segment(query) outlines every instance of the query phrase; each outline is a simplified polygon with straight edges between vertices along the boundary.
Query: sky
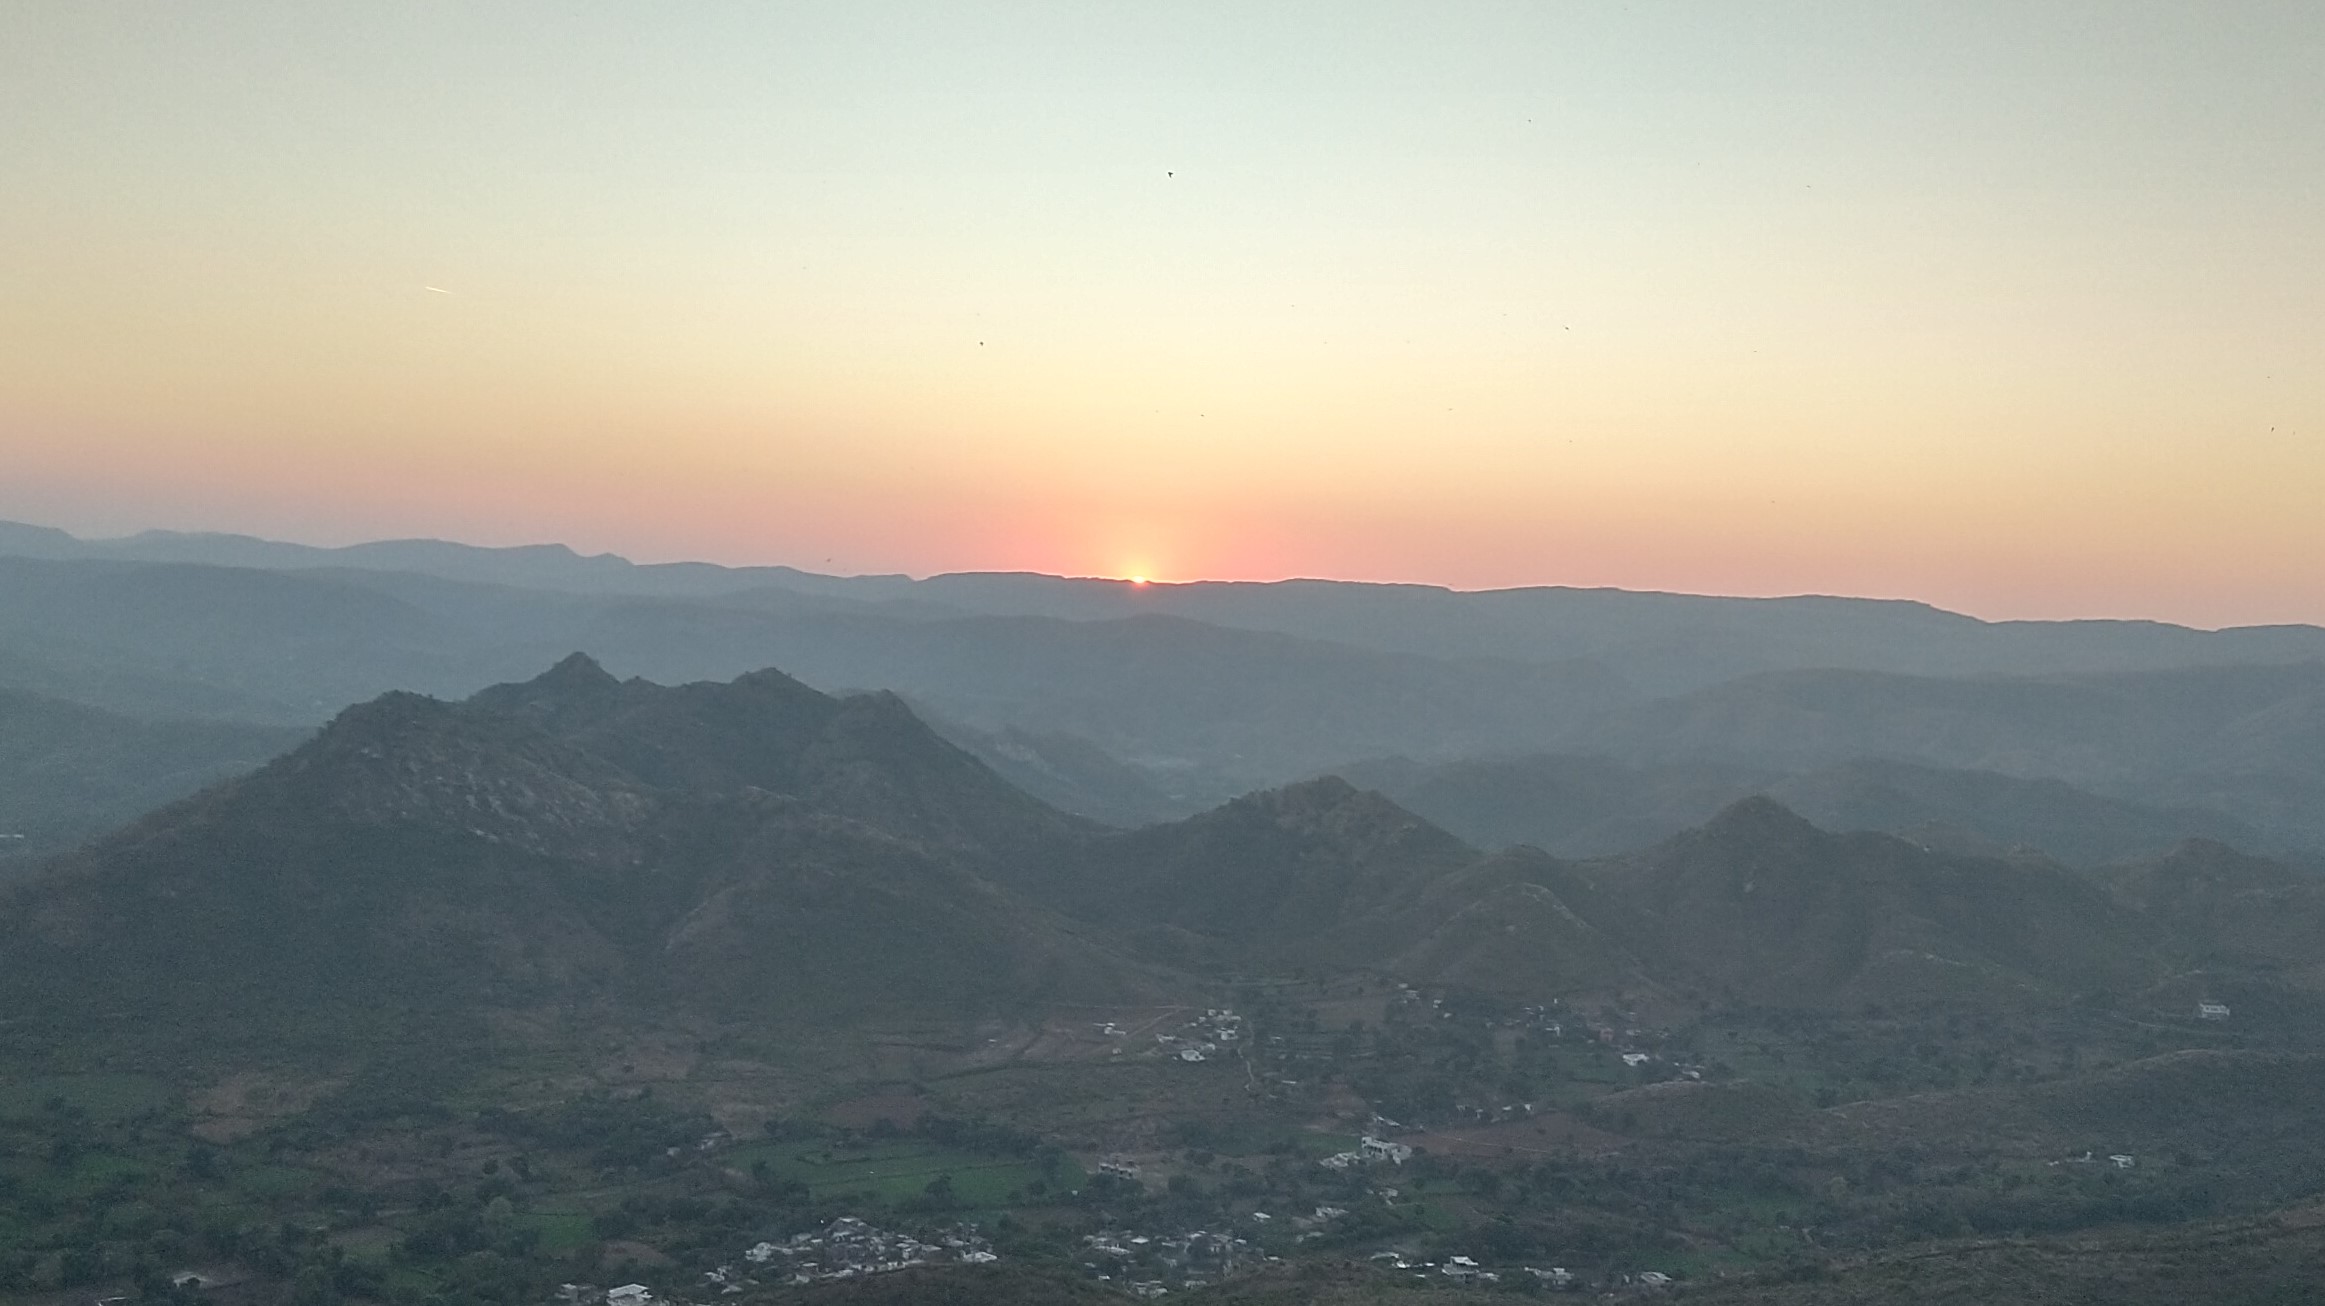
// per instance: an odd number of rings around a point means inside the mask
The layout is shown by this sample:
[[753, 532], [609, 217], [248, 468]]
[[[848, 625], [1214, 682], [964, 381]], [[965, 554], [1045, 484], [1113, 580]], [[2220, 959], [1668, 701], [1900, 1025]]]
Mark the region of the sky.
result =
[[2287, 3], [1760, 3], [686, 4], [13, 3], [0, 15], [0, 516], [105, 536], [151, 527], [237, 531], [318, 543], [419, 535], [850, 572], [1014, 569], [1172, 579], [1293, 577], [1914, 597], [1987, 617], [2144, 616], [2207, 625], [2325, 619], [2325, 4]]

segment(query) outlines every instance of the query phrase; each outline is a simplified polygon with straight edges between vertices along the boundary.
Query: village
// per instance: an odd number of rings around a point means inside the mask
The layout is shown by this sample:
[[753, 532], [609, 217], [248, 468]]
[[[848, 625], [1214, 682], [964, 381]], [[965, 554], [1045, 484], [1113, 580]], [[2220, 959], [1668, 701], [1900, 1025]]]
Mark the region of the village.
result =
[[840, 1217], [821, 1229], [798, 1234], [782, 1241], [764, 1240], [741, 1252], [741, 1264], [725, 1264], [705, 1273], [703, 1287], [691, 1296], [659, 1295], [647, 1285], [634, 1283], [603, 1290], [580, 1284], [561, 1284], [558, 1300], [566, 1306], [690, 1306], [695, 1301], [737, 1296], [760, 1286], [798, 1286], [890, 1273], [920, 1266], [947, 1264], [992, 1264], [1001, 1258], [974, 1226], [962, 1225], [931, 1235], [929, 1240], [881, 1228], [857, 1217]]
[[[1247, 1041], [1247, 1025], [1244, 1017], [1228, 1008], [1209, 1008], [1170, 1031], [1157, 1032], [1153, 1036], [1153, 1047], [1146, 1050], [1147, 1054], [1175, 1059], [1188, 1064], [1200, 1064], [1219, 1056], [1236, 1054]], [[1127, 1030], [1117, 1021], [1096, 1022], [1094, 1027], [1101, 1037], [1115, 1041], [1114, 1055], [1122, 1055], [1124, 1041], [1144, 1030]]]
[[[1007, 1072], [1017, 1086], [1076, 1086], [1083, 1075], [1134, 1078], [1152, 1094], [1153, 1114], [1050, 1113], [1038, 1133], [965, 1096], [928, 1111], [929, 1088], [861, 1100], [907, 1116], [803, 1117], [723, 1124], [643, 1095], [578, 1099], [529, 1120], [490, 1118], [462, 1144], [485, 1178], [426, 1209], [447, 1229], [570, 1229], [621, 1248], [615, 1257], [534, 1281], [526, 1301], [577, 1306], [710, 1306], [911, 1271], [1009, 1262], [998, 1274], [1066, 1272], [1133, 1299], [1180, 1299], [1321, 1260], [1398, 1285], [1646, 1298], [1724, 1277], [1735, 1265], [1808, 1263], [1826, 1246], [1862, 1245], [1864, 1224], [1907, 1181], [1944, 1194], [1968, 1220], [2030, 1202], [2086, 1221], [2201, 1199], [2188, 1156], [2095, 1118], [2035, 1153], [1974, 1170], [1940, 1157], [1905, 1168], [1875, 1159], [1672, 1143], [1662, 1111], [1726, 1103], [1773, 1110], [1774, 1136], [1822, 1102], [1914, 1075], [1954, 1074], [1987, 1047], [2042, 1058], [2105, 1025], [2106, 1013], [2062, 1010], [2051, 1025], [1927, 1027], [1874, 1010], [1664, 1024], [1670, 1013], [1617, 998], [1524, 1005], [1371, 978], [1239, 985], [1231, 1005], [1079, 1010], [1052, 1023], [1070, 1055]], [[579, 1211], [558, 1201], [561, 1183], [612, 1178], [643, 1191]], [[2179, 1018], [2213, 1038], [2242, 1033], [2225, 1002], [2190, 995]], [[205, 1263], [176, 1287], [219, 1303], [238, 1301], [235, 1276]], [[385, 1273], [414, 1279], [431, 1245], [423, 1228], [392, 1249]], [[1771, 1212], [1757, 1229], [1717, 1225], [1741, 1194]], [[1676, 1188], [1662, 1163], [1675, 1156], [1698, 1168]], [[997, 1076], [955, 1080], [949, 1091], [1003, 1084]], [[634, 1248], [675, 1248], [661, 1260]]]

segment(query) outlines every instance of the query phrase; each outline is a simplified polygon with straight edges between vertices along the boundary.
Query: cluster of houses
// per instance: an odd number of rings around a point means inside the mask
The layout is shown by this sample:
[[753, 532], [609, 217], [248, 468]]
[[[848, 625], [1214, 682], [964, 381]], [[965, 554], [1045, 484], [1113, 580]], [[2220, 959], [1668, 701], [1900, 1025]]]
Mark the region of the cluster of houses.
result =
[[2072, 1167], [2093, 1167], [2103, 1161], [2118, 1169], [2139, 1169], [2139, 1158], [2129, 1153], [2110, 1153], [2104, 1156], [2093, 1153], [2084, 1153], [2078, 1157], [2069, 1157], [2063, 1162], [2051, 1162], [2051, 1167], [2060, 1167], [2060, 1164], [2072, 1164]]
[[[873, 1275], [929, 1264], [949, 1263], [980, 1264], [1000, 1259], [972, 1226], [956, 1226], [931, 1242], [878, 1228], [858, 1218], [842, 1217], [822, 1230], [803, 1233], [782, 1242], [763, 1241], [743, 1252], [744, 1266], [724, 1265], [705, 1274], [705, 1286], [716, 1296], [736, 1296], [761, 1285], [801, 1285]], [[633, 1283], [601, 1291], [585, 1284], [561, 1284], [558, 1298], [566, 1306], [660, 1306], [664, 1302], [646, 1285]]]
[[[1545, 1290], [1560, 1292], [1575, 1291], [1588, 1286], [1583, 1279], [1564, 1267], [1520, 1267], [1514, 1270], [1489, 1270], [1469, 1255], [1454, 1255], [1441, 1262], [1411, 1260], [1406, 1253], [1387, 1251], [1375, 1253], [1369, 1260], [1379, 1268], [1412, 1272], [1415, 1278], [1429, 1278], [1432, 1271], [1438, 1276], [1463, 1285], [1480, 1286], [1497, 1284], [1509, 1277]], [[1673, 1286], [1673, 1277], [1658, 1271], [1644, 1271], [1618, 1276], [1608, 1286], [1656, 1292]]]
[[1322, 1159], [1319, 1164], [1327, 1169], [1346, 1170], [1359, 1165], [1390, 1164], [1402, 1165], [1413, 1156], [1413, 1148], [1405, 1144], [1368, 1135], [1361, 1138], [1357, 1149], [1333, 1154]]
[[1000, 1259], [973, 1226], [957, 1226], [928, 1241], [879, 1228], [857, 1218], [841, 1217], [823, 1229], [800, 1234], [781, 1242], [762, 1241], [742, 1253], [750, 1269], [723, 1267], [707, 1276], [729, 1296], [747, 1283], [761, 1281], [798, 1285], [887, 1273], [920, 1265], [944, 1263], [982, 1264]]
[[1196, 1231], [1164, 1236], [1108, 1231], [1088, 1236], [1082, 1241], [1096, 1259], [1083, 1263], [1099, 1281], [1117, 1282], [1134, 1295], [1149, 1298], [1165, 1295], [1174, 1284], [1181, 1289], [1198, 1288], [1232, 1275], [1267, 1258], [1244, 1239], [1224, 1232]]
[[558, 1287], [557, 1300], [565, 1306], [625, 1306], [655, 1306], [660, 1300], [647, 1285], [633, 1283], [602, 1290], [590, 1285], [565, 1282]]
[[1233, 1052], [1247, 1037], [1244, 1018], [1230, 1009], [1209, 1009], [1174, 1033], [1163, 1033], [1156, 1036], [1159, 1050], [1184, 1062], [1197, 1063], [1209, 1060], [1223, 1051]]
[[[2114, 1153], [2102, 1158], [2097, 1157], [2093, 1151], [2087, 1151], [2079, 1156], [2065, 1158], [2065, 1164], [2086, 1165], [2097, 1165], [2102, 1159], [2116, 1170], [2129, 1170], [2137, 1167], [2137, 1159], [2135, 1155], [2126, 1153]], [[2048, 1165], [2055, 1167], [2063, 1163], [2053, 1160]]]
[[[1669, 1059], [1653, 1049], [1668, 1041], [1669, 1031], [1639, 1028], [1637, 1013], [1608, 1011], [1604, 1020], [1569, 1012], [1561, 1003], [1523, 1006], [1515, 1016], [1485, 1019], [1486, 1027], [1516, 1029], [1562, 1041], [1571, 1038], [1600, 1046], [1615, 1053], [1626, 1067], [1635, 1071], [1650, 1066], [1666, 1067], [1670, 1076], [1700, 1081], [1704, 1067], [1687, 1061]], [[1497, 1108], [1465, 1105], [1454, 1109], [1461, 1118], [1487, 1123], [1533, 1113], [1530, 1103], [1521, 1108], [1509, 1106]], [[1409, 985], [1400, 985], [1392, 1001], [1402, 1004], [1425, 1004], [1443, 1020], [1458, 1017], [1442, 997], [1430, 997]]]

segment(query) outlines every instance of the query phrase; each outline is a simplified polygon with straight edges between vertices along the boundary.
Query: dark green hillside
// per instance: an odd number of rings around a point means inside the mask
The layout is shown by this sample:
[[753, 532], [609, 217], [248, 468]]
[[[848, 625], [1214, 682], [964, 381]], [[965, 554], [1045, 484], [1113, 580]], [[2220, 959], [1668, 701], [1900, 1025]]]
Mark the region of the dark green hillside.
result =
[[[2325, 1136], [2315, 1124], [2316, 1103], [2325, 1092], [2325, 1058], [2310, 1052], [2183, 1050], [2026, 1087], [1991, 1087], [1853, 1103], [1818, 1113], [1812, 1125], [1793, 1128], [1793, 1135], [1817, 1147], [1944, 1157], [1994, 1155], [2064, 1170], [2071, 1164], [2102, 1164], [2109, 1154], [2129, 1154], [2147, 1182], [2204, 1174], [2218, 1203], [2252, 1208], [2316, 1198], [2325, 1188]], [[2094, 1162], [2069, 1162], [2093, 1154]]]
[[2207, 841], [2191, 840], [2159, 858], [2097, 873], [2122, 901], [2160, 923], [2198, 964], [2238, 963], [2292, 969], [2325, 966], [2325, 878]]
[[1412, 902], [1383, 909], [1348, 933], [1381, 946], [1394, 972], [1412, 982], [1536, 1001], [1574, 994], [1646, 989], [1651, 983], [1630, 951], [1610, 929], [1614, 922], [1597, 923], [1585, 917], [1568, 898], [1576, 888], [1571, 869], [1537, 850], [1519, 846], [1444, 877]]
[[251, 769], [297, 744], [306, 731], [229, 722], [139, 720], [14, 690], [0, 689], [0, 858], [53, 853], [224, 778]]
[[2203, 808], [2151, 806], [2091, 793], [2055, 779], [2029, 779], [1988, 771], [1952, 769], [1877, 759], [1859, 759], [1777, 781], [1766, 792], [1821, 826], [1835, 830], [1870, 830], [1903, 835], [1933, 847], [1996, 852], [2029, 849], [2073, 865], [2085, 866], [2152, 855], [2188, 838], [2204, 838], [2251, 847], [2262, 846], [2262, 836], [2232, 816]]
[[2209, 838], [2249, 848], [2266, 847], [2270, 840], [2223, 811], [2197, 806], [2157, 806], [2096, 794], [2057, 780], [1863, 757], [1796, 773], [1732, 763], [1681, 761], [1631, 764], [1600, 756], [1529, 754], [1426, 766], [1396, 758], [1358, 764], [1342, 772], [1481, 847], [1531, 844], [1562, 856], [1604, 856], [1643, 848], [1708, 820], [1727, 804], [1755, 794], [1768, 794], [1827, 830], [1875, 830], [1958, 851], [1999, 853], [2027, 848], [2080, 867], [2153, 855], [2186, 838]]
[[1077, 869], [1057, 889], [1087, 914], [1124, 924], [1164, 925], [1282, 957], [1285, 949], [1303, 950], [1370, 914], [1408, 901], [1432, 881], [1477, 859], [1476, 851], [1386, 799], [1331, 777], [1249, 795], [1184, 821], [1108, 836], [1090, 845]]
[[46, 1024], [115, 1011], [173, 1012], [183, 1022], [234, 1024], [252, 1015], [372, 1007], [651, 1000], [788, 1022], [887, 1008], [962, 1011], [1062, 994], [1107, 1001], [1140, 991], [1134, 975], [1060, 919], [1009, 897], [977, 872], [1014, 851], [1081, 837], [1083, 827], [1016, 791], [920, 725], [893, 696], [832, 700], [770, 671], [725, 686], [623, 684], [579, 657], [524, 685], [500, 686], [460, 705], [399, 693], [348, 710], [311, 742], [247, 778], [165, 810], [69, 859], [7, 903], [8, 998]]
[[757, 790], [797, 796], [819, 809], [851, 817], [880, 829], [990, 857], [1073, 836], [1086, 828], [1013, 786], [973, 757], [937, 736], [893, 695], [876, 693], [834, 699], [772, 669], [752, 673], [725, 684], [703, 682], [667, 688], [642, 681], [618, 682], [590, 659], [575, 654], [535, 681], [486, 689], [471, 701], [478, 707], [530, 719], [649, 786], [672, 791], [715, 794]]
[[2146, 923], [2115, 904], [2101, 889], [2058, 866], [2038, 861], [2004, 861], [1931, 852], [1890, 836], [1827, 834], [1768, 798], [1738, 802], [1708, 825], [1640, 855], [1581, 867], [1578, 878], [1636, 913], [1630, 945], [1662, 974], [1693, 977], [1726, 1000], [1776, 1005], [1934, 1001], [1951, 998], [1987, 1000], [2022, 989], [2061, 997], [2092, 990], [2126, 991], [2152, 978], [2155, 939]]
[[2309, 1207], [2265, 1215], [2167, 1229], [2105, 1230], [2077, 1236], [1962, 1239], [1831, 1260], [1803, 1258], [1796, 1268], [1691, 1288], [1688, 1300], [1718, 1306], [1981, 1306], [2012, 1302], [2058, 1303], [2062, 1306], [2181, 1306], [2198, 1302], [2229, 1306], [2301, 1306], [2317, 1300], [2319, 1265], [2325, 1262], [2325, 1210]]
[[1578, 734], [1577, 743], [1636, 762], [1720, 763], [1801, 772], [1867, 757], [2060, 781], [2132, 802], [2175, 809], [2197, 807], [2224, 814], [2285, 847], [2311, 847], [2325, 841], [2325, 751], [2325, 664], [2311, 661], [2287, 665], [2198, 667], [2122, 673], [1944, 679], [1862, 671], [1798, 670], [1750, 676], [1659, 702], [1609, 712]]
[[[1002, 1012], [1041, 1002], [1136, 1002], [1159, 989], [1155, 976], [1124, 961], [1099, 934], [1010, 893], [977, 874], [970, 862], [797, 800], [763, 799], [738, 802], [739, 812], [722, 815], [747, 831], [704, 857], [717, 868], [692, 906], [658, 935], [657, 983], [668, 1002], [779, 1025], [919, 1012]], [[699, 838], [689, 826], [673, 823], [673, 841]]]

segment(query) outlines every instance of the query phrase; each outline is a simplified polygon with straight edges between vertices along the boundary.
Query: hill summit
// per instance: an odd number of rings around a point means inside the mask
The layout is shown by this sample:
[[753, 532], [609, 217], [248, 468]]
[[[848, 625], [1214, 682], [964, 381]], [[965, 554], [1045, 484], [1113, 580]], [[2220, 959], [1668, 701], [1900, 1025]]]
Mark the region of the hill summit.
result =
[[7, 923], [11, 996], [58, 1017], [102, 1006], [230, 1017], [287, 1005], [644, 1000], [796, 1020], [880, 1008], [974, 1008], [1056, 991], [1109, 996], [1132, 987], [1131, 975], [1078, 927], [995, 886], [984, 872], [1017, 850], [1087, 838], [1090, 828], [1038, 803], [929, 731], [892, 694], [831, 698], [771, 670], [723, 684], [660, 685], [614, 678], [578, 654], [530, 681], [492, 687], [459, 704], [397, 692], [345, 710], [311, 741], [249, 776], [170, 807], [60, 863], [22, 890]]

